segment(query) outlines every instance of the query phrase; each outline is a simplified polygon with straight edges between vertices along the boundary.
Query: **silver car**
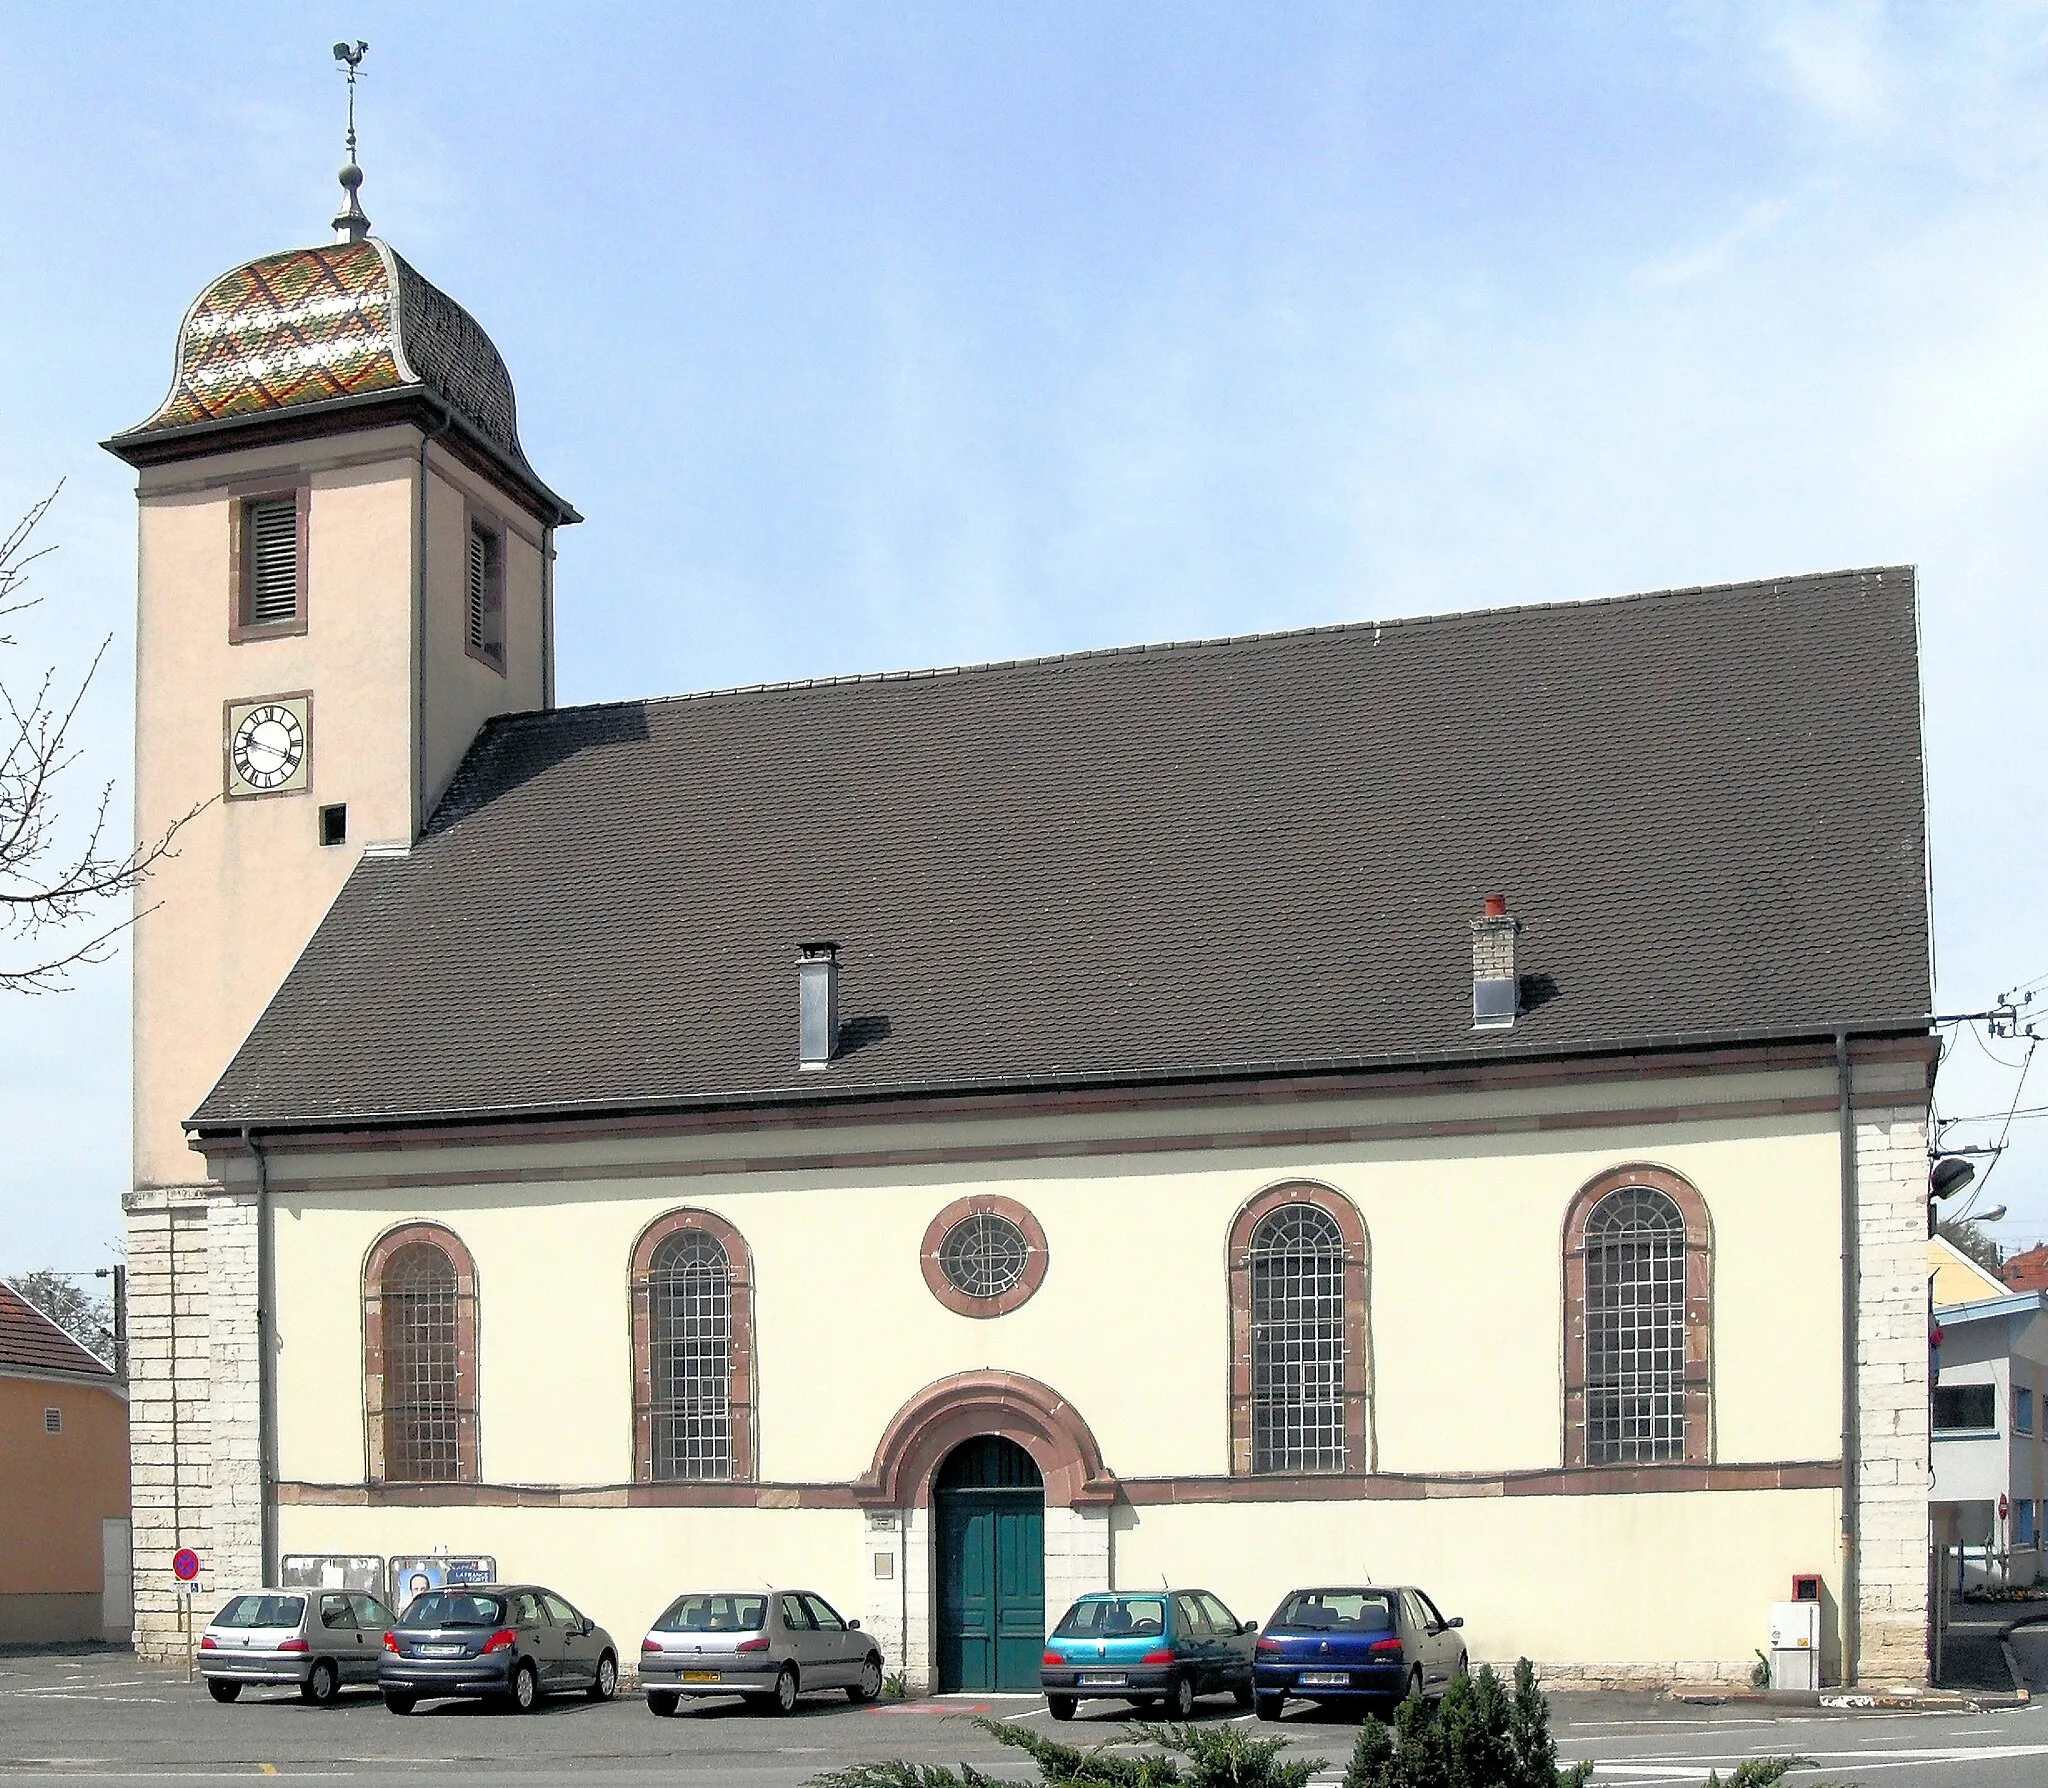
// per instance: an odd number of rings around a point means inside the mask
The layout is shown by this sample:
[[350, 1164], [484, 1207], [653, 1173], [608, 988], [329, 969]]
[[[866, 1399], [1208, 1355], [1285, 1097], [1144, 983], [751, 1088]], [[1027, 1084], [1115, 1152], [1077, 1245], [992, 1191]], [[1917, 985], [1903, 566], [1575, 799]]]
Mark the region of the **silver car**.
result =
[[232, 1703], [248, 1685], [296, 1686], [305, 1700], [318, 1706], [332, 1705], [344, 1684], [375, 1684], [390, 1613], [375, 1597], [356, 1591], [300, 1589], [259, 1589], [231, 1595], [205, 1629], [197, 1653], [198, 1668], [214, 1701]]
[[802, 1694], [841, 1688], [854, 1703], [875, 1701], [882, 1689], [883, 1655], [878, 1643], [814, 1592], [795, 1590], [693, 1592], [676, 1598], [641, 1642], [640, 1678], [652, 1713], [674, 1715], [682, 1696], [744, 1695], [756, 1706], [786, 1714]]

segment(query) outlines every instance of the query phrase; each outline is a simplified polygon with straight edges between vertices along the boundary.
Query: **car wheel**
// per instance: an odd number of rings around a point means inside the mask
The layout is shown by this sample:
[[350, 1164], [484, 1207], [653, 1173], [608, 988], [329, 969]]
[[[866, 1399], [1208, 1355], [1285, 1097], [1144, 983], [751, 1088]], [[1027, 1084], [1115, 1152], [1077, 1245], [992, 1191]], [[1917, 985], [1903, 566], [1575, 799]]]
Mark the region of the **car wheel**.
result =
[[772, 1711], [779, 1715], [786, 1715], [792, 1712], [797, 1704], [799, 1688], [797, 1672], [794, 1666], [785, 1664], [777, 1676], [769, 1705]]
[[1454, 1678], [1463, 1678], [1469, 1674], [1469, 1662], [1467, 1654], [1461, 1650], [1456, 1660], [1453, 1672]]
[[532, 1711], [539, 1704], [540, 1696], [536, 1670], [530, 1662], [523, 1661], [516, 1666], [511, 1682], [508, 1700], [513, 1711], [524, 1713]]
[[646, 1696], [649, 1712], [661, 1717], [671, 1717], [676, 1714], [679, 1703], [679, 1696], [673, 1691], [650, 1691]]
[[216, 1702], [224, 1704], [234, 1702], [240, 1695], [242, 1684], [235, 1682], [212, 1679], [207, 1682], [208, 1692]]
[[381, 1696], [388, 1711], [395, 1715], [408, 1715], [412, 1713], [417, 1703], [417, 1697], [411, 1693], [389, 1690], [385, 1690]]
[[1408, 1700], [1421, 1701], [1426, 1700], [1423, 1674], [1421, 1669], [1418, 1665], [1411, 1673], [1404, 1698]]
[[303, 1699], [312, 1705], [324, 1707], [332, 1705], [338, 1697], [340, 1686], [338, 1666], [332, 1659], [318, 1659], [312, 1666], [300, 1692]]
[[1192, 1680], [1184, 1675], [1177, 1675], [1170, 1680], [1163, 1699], [1166, 1718], [1176, 1722], [1184, 1722], [1192, 1716], [1195, 1698]]
[[600, 1655], [595, 1678], [586, 1693], [592, 1702], [608, 1702], [616, 1696], [618, 1684], [618, 1668], [613, 1654], [608, 1651]]
[[1235, 1686], [1232, 1691], [1235, 1703], [1241, 1710], [1250, 1710], [1254, 1708], [1256, 1699], [1254, 1689], [1251, 1683], [1242, 1683]]
[[1255, 1696], [1255, 1706], [1257, 1718], [1264, 1723], [1281, 1720], [1284, 1711], [1285, 1701], [1284, 1694], [1261, 1693]]
[[1057, 1721], [1069, 1721], [1074, 1717], [1077, 1703], [1075, 1696], [1054, 1694], [1047, 1697], [1048, 1709], [1052, 1718]]
[[878, 1699], [881, 1693], [883, 1676], [881, 1659], [871, 1653], [864, 1663], [857, 1683], [848, 1686], [846, 1692], [849, 1701], [859, 1704], [872, 1702]]

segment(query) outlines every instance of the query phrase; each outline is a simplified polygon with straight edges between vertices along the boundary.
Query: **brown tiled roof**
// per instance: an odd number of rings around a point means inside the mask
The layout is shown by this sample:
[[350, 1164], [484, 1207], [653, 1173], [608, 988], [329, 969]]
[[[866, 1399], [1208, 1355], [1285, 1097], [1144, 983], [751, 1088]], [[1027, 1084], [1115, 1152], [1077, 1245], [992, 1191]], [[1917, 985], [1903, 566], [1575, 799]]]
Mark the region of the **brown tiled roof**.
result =
[[113, 1379], [111, 1368], [71, 1338], [59, 1326], [5, 1283], [0, 1281], [0, 1368], [22, 1371], [88, 1374]]
[[2048, 1289], [2048, 1245], [2033, 1248], [2008, 1258], [2001, 1266], [2000, 1275], [2007, 1286], [2016, 1291], [2030, 1291]]
[[[1921, 1029], [1930, 999], [1913, 572], [1886, 569], [913, 674], [751, 689], [511, 717], [487, 726], [410, 858], [364, 860], [197, 1118], [202, 1127], [641, 1106], [737, 1097], [797, 1098], [1615, 1048], [1649, 1040], [1822, 1031], [1841, 1023]], [[1498, 889], [1520, 918], [1526, 1016], [1508, 1034], [1471, 1031], [1469, 921]], [[798, 1071], [795, 950], [817, 937], [840, 942], [847, 1042], [827, 1072]]]

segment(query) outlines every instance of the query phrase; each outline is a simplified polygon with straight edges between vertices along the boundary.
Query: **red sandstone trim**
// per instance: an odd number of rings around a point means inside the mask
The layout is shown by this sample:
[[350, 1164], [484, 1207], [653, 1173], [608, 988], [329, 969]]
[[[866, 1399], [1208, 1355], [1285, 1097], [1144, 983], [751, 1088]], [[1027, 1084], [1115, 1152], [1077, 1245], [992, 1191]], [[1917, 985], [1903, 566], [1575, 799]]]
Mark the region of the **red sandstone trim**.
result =
[[1564, 1311], [1564, 1457], [1567, 1468], [1626, 1472], [1640, 1468], [1589, 1465], [1586, 1408], [1585, 1228], [1594, 1209], [1608, 1194], [1628, 1187], [1644, 1187], [1664, 1193], [1677, 1206], [1684, 1223], [1686, 1342], [1684, 1372], [1685, 1464], [1704, 1465], [1711, 1461], [1712, 1236], [1709, 1215], [1704, 1200], [1692, 1184], [1674, 1172], [1646, 1164], [1633, 1164], [1604, 1171], [1581, 1188], [1568, 1207], [1563, 1232]]
[[363, 1268], [364, 1402], [366, 1437], [366, 1477], [375, 1486], [386, 1481], [387, 1439], [384, 1400], [386, 1365], [382, 1310], [385, 1273], [393, 1256], [408, 1245], [434, 1245], [447, 1257], [455, 1274], [457, 1290], [457, 1440], [459, 1481], [473, 1482], [480, 1477], [477, 1371], [478, 1304], [475, 1262], [455, 1232], [437, 1223], [414, 1221], [385, 1232], [370, 1248]]
[[1346, 1474], [1363, 1474], [1371, 1464], [1368, 1406], [1371, 1377], [1368, 1292], [1369, 1244], [1364, 1221], [1350, 1200], [1330, 1187], [1307, 1181], [1293, 1181], [1263, 1190], [1240, 1209], [1228, 1233], [1227, 1270], [1231, 1354], [1228, 1366], [1228, 1407], [1231, 1472], [1243, 1478], [1253, 1473], [1251, 1241], [1261, 1221], [1290, 1204], [1311, 1204], [1336, 1221], [1343, 1241], [1344, 1358], [1343, 1385]]
[[[1592, 1496], [1838, 1490], [1843, 1480], [1837, 1461], [1707, 1465], [1678, 1464], [1444, 1476], [1398, 1474], [1232, 1477], [1169, 1477], [1111, 1480], [1111, 1497], [1133, 1506], [1460, 1499], [1538, 1496]], [[287, 1481], [277, 1486], [279, 1503], [300, 1506], [359, 1506], [846, 1509], [891, 1506], [864, 1480], [855, 1483], [554, 1486], [538, 1485], [343, 1485]]]
[[651, 1486], [654, 1468], [650, 1285], [653, 1258], [660, 1245], [678, 1232], [696, 1230], [711, 1236], [721, 1247], [728, 1263], [730, 1295], [729, 1396], [733, 1482], [750, 1484], [756, 1472], [756, 1354], [754, 1316], [754, 1274], [750, 1248], [741, 1232], [725, 1219], [703, 1210], [679, 1209], [657, 1219], [642, 1232], [631, 1255], [630, 1315], [635, 1394], [633, 1440], [635, 1480]]
[[[919, 1262], [925, 1282], [937, 1301], [958, 1315], [987, 1320], [1009, 1313], [1028, 1301], [1043, 1284], [1050, 1261], [1045, 1233], [1033, 1213], [1017, 1201], [999, 1194], [979, 1193], [956, 1199], [935, 1216], [923, 1236]], [[1023, 1233], [1027, 1246], [1026, 1268], [1017, 1284], [995, 1298], [974, 1297], [959, 1290], [947, 1277], [940, 1257], [944, 1242], [953, 1229], [969, 1217], [984, 1214], [1006, 1218]]]
[[886, 1428], [866, 1476], [851, 1486], [855, 1501], [864, 1508], [928, 1507], [933, 1479], [944, 1457], [968, 1438], [994, 1433], [1013, 1440], [1031, 1454], [1043, 1475], [1047, 1507], [1105, 1507], [1115, 1500], [1118, 1482], [1107, 1470], [1092, 1432], [1077, 1410], [1050, 1387], [1019, 1373], [990, 1370], [959, 1373], [928, 1385], [902, 1407]]

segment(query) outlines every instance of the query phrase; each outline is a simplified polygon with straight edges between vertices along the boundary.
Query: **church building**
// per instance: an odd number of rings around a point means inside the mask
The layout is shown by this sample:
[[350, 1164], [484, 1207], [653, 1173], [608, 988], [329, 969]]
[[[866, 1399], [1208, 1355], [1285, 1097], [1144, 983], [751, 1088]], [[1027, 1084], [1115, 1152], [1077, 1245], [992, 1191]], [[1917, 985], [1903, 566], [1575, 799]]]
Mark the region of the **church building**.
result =
[[1795, 1574], [1821, 1579], [1828, 1680], [1924, 1681], [1927, 1585], [1926, 1141], [1934, 1065], [1914, 572], [1897, 566], [1542, 606], [1489, 586], [1471, 613], [561, 708], [554, 697], [556, 531], [580, 519], [526, 459], [508, 370], [479, 323], [370, 231], [351, 190], [334, 242], [255, 258], [209, 284], [182, 321], [169, 396], [110, 446], [139, 480], [138, 832], [190, 815], [136, 926], [130, 1339], [137, 1644], [179, 1648], [175, 1550], [203, 1559], [197, 1608], [307, 1561], [478, 1556], [571, 1597], [627, 1646], [679, 1591], [784, 1582], [816, 1590], [876, 1634], [914, 1689], [1035, 1687], [1041, 1635], [1082, 1590], [1199, 1583], [1254, 1620], [1297, 1583], [1420, 1582], [1463, 1627], [1474, 1662], [1532, 1656], [1554, 1683], [1744, 1680]]

